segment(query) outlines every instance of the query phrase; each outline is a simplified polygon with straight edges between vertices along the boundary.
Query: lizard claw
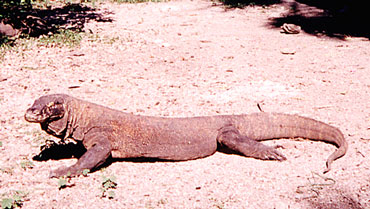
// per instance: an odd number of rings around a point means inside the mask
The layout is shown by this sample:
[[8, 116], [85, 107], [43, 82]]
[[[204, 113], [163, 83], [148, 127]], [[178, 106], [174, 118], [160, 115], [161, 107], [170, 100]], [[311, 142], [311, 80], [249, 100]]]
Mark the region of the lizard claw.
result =
[[273, 156], [273, 160], [284, 161], [287, 159], [283, 154], [276, 150], [274, 150], [273, 154], [272, 152]]
[[287, 159], [284, 155], [275, 149], [271, 147], [266, 147], [266, 149], [265, 149], [260, 152], [260, 157], [261, 155], [260, 159], [267, 160], [274, 160], [283, 161]]

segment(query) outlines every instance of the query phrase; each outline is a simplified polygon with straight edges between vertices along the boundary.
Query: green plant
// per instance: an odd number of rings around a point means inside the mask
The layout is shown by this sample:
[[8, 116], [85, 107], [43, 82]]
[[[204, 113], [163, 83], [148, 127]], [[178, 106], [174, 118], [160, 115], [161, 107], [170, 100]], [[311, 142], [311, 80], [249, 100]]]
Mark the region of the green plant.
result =
[[73, 182], [72, 184], [71, 181], [71, 176], [69, 172], [66, 176], [59, 177], [58, 182], [58, 189], [60, 190], [65, 188], [74, 186]]
[[1, 204], [2, 208], [5, 209], [10, 208], [8, 209], [13, 208], [13, 199], [11, 198], [4, 198], [3, 200], [2, 198]]
[[23, 12], [31, 7], [31, 0], [4, 0], [0, 1], [0, 19], [9, 19], [13, 17], [15, 9], [16, 10], [20, 11], [18, 12]]
[[12, 197], [6, 197], [1, 200], [1, 205], [2, 209], [11, 209], [13, 208], [22, 207], [23, 203], [24, 202], [26, 197], [27, 197], [28, 193], [23, 191], [15, 191]]
[[116, 189], [117, 184], [116, 179], [115, 175], [114, 177], [113, 175], [108, 177], [103, 175], [102, 178], [102, 187], [100, 189], [102, 192], [102, 197], [108, 197], [109, 199], [113, 199], [115, 196], [115, 192], [111, 190], [114, 189]]
[[0, 38], [0, 62], [3, 59], [6, 53], [7, 52], [11, 50], [14, 45], [15, 40], [13, 39], [15, 38], [1, 37]]
[[[15, 37], [3, 39], [0, 38], [0, 61], [4, 59], [6, 53], [10, 51], [18, 52], [22, 57], [24, 56], [23, 52], [31, 49], [35, 46], [58, 47], [62, 47], [66, 46], [71, 48], [79, 46], [84, 36], [82, 32], [72, 30], [68, 29], [58, 29], [55, 33], [48, 35], [44, 35], [39, 38], [30, 37], [27, 35], [22, 35], [21, 37], [15, 38]], [[26, 69], [31, 70], [36, 70], [39, 68], [29, 67], [25, 66]]]
[[0, 171], [3, 173], [9, 174], [13, 174], [13, 169], [15, 168], [11, 167], [0, 167]]
[[168, 200], [165, 198], [163, 198], [159, 200], [158, 199], [157, 206], [164, 205], [168, 203]]
[[65, 177], [60, 177], [58, 180], [58, 189], [60, 190], [67, 187], [67, 183], [70, 182], [68, 181], [70, 180]]
[[88, 176], [87, 175], [90, 171], [90, 169], [84, 169], [82, 172], [83, 177], [84, 176]]
[[[58, 182], [58, 189], [60, 190], [65, 188], [74, 186], [76, 184], [71, 183], [72, 178], [71, 177], [70, 173], [69, 173], [65, 176], [59, 177]], [[84, 169], [82, 173], [82, 175], [87, 176], [87, 174], [91, 171], [88, 169]]]
[[78, 46], [83, 38], [82, 33], [80, 32], [67, 29], [60, 29], [55, 33], [50, 35], [44, 36], [43, 36], [37, 40], [37, 45], [42, 46], [54, 47], [58, 47], [67, 46], [72, 48]]
[[224, 209], [225, 207], [223, 202], [218, 202], [214, 204], [215, 207], [219, 209]]
[[29, 168], [30, 169], [31, 169], [35, 166], [34, 165], [30, 160], [26, 159], [20, 162], [20, 164], [21, 168], [25, 170]]

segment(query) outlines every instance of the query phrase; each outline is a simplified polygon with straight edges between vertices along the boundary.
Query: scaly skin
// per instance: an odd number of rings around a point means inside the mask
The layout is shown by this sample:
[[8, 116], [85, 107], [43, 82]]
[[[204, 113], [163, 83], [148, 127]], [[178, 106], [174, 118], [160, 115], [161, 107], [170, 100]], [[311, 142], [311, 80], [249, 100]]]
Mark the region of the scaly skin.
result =
[[92, 169], [102, 164], [110, 155], [114, 158], [129, 158], [144, 157], [171, 160], [188, 160], [206, 157], [216, 152], [218, 143], [246, 156], [266, 160], [287, 160], [284, 156], [275, 149], [258, 142], [264, 140], [282, 138], [295, 138], [299, 137], [327, 142], [335, 145], [339, 148], [328, 158], [326, 172], [330, 170], [332, 162], [346, 153], [348, 145], [339, 129], [319, 121], [304, 117], [279, 113], [255, 113], [243, 115], [227, 115], [184, 118], [169, 118], [145, 116], [138, 116], [126, 113], [85, 101], [63, 94], [53, 94], [40, 97], [26, 112], [25, 118], [29, 122], [40, 123], [43, 130], [61, 139], [71, 138], [77, 141], [81, 141], [87, 150], [74, 166], [60, 168], [51, 172], [50, 177], [60, 177], [68, 174], [73, 176], [81, 174], [84, 169]]

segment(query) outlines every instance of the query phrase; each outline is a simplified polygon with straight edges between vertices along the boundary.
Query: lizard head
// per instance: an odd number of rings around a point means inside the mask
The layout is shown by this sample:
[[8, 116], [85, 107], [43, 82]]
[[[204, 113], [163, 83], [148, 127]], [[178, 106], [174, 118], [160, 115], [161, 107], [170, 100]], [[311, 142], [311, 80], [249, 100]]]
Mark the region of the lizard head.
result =
[[49, 95], [43, 96], [35, 100], [32, 106], [28, 109], [27, 110], [24, 116], [26, 121], [30, 122], [39, 123], [51, 122], [59, 119], [64, 117], [65, 111], [66, 113], [64, 102], [65, 104], [64, 95], [62, 94], [53, 94]]

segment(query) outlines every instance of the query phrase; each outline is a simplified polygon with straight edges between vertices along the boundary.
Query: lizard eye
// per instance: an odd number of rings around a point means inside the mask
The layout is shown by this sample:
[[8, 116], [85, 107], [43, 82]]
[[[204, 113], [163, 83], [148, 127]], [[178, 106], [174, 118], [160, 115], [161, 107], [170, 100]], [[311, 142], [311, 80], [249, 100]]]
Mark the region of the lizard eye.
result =
[[58, 101], [54, 102], [55, 101], [48, 103], [43, 109], [43, 111], [42, 111], [45, 116], [50, 119], [60, 118], [64, 116], [64, 109], [63, 105], [59, 102]]
[[53, 107], [55, 103], [53, 102], [51, 102], [47, 104], [48, 109], [49, 108]]
[[58, 114], [58, 116], [64, 113], [64, 108], [62, 104], [58, 104], [54, 103], [53, 106], [52, 106], [49, 108], [51, 112], [51, 114], [57, 116]]

